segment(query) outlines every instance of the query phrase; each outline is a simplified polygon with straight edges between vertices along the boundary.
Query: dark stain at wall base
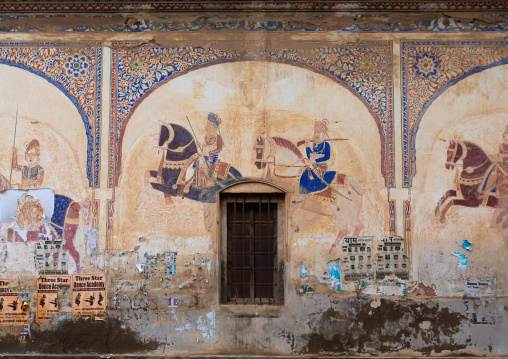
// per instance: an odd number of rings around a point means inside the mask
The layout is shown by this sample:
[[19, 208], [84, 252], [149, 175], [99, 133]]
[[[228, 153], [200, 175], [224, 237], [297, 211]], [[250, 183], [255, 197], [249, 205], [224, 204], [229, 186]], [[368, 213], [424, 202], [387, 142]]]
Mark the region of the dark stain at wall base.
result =
[[0, 353], [51, 353], [74, 354], [97, 353], [110, 353], [115, 354], [144, 352], [157, 349], [160, 345], [155, 341], [145, 341], [136, 333], [126, 326], [118, 319], [107, 316], [105, 321], [75, 320], [66, 320], [59, 322], [50, 329], [44, 329], [32, 327], [30, 335], [25, 342], [20, 342], [16, 335], [8, 335], [0, 339]]
[[439, 352], [446, 350], [454, 351], [466, 348], [467, 343], [455, 343], [451, 336], [460, 331], [462, 325], [467, 325], [467, 318], [460, 313], [451, 312], [447, 307], [441, 308], [438, 303], [428, 302], [403, 302], [381, 299], [381, 305], [376, 308], [372, 308], [369, 301], [358, 301], [351, 297], [346, 305], [341, 300], [341, 305], [336, 308], [329, 308], [318, 316], [313, 317], [308, 323], [312, 334], [305, 334], [301, 337], [307, 342], [300, 352], [302, 354], [343, 354], [352, 355], [364, 353], [374, 354], [391, 353], [406, 349], [429, 355], [432, 351]]

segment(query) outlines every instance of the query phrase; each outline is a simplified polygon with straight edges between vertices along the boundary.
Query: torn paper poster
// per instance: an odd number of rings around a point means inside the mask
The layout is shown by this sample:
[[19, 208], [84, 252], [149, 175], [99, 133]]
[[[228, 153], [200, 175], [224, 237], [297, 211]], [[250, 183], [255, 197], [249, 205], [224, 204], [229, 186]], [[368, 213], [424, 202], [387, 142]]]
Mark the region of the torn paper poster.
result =
[[340, 260], [339, 259], [332, 261], [328, 262], [329, 270], [329, 286], [336, 291], [341, 291], [342, 283], [341, 284], [340, 269]]
[[209, 338], [214, 339], [215, 337], [215, 311], [211, 311], [204, 316], [199, 316], [198, 318], [197, 325], [197, 329], [201, 331], [203, 339], [204, 338]]
[[468, 261], [467, 262], [468, 257], [464, 254], [453, 251], [451, 254], [455, 256], [460, 258], [459, 262], [458, 263], [458, 267], [462, 269], [464, 272], [467, 267]]
[[495, 285], [496, 281], [495, 279], [489, 280], [478, 280], [473, 279], [466, 281], [466, 286], [463, 298], [466, 299], [480, 299], [483, 297], [491, 297], [494, 293]]
[[39, 234], [39, 240], [35, 246], [35, 256], [36, 268], [39, 272], [52, 273], [67, 273], [68, 268], [69, 256], [68, 251], [64, 249], [66, 241], [62, 238], [55, 239], [52, 235], [47, 236], [43, 234]]
[[365, 279], [370, 280], [374, 279], [374, 272], [372, 262], [372, 258], [373, 236], [360, 236], [358, 237], [344, 237], [342, 245], [342, 249], [344, 253], [343, 267], [342, 268], [344, 277], [344, 281], [356, 281], [360, 279]]
[[467, 241], [469, 240], [463, 239], [463, 243], [461, 245], [460, 243], [456, 241], [455, 243], [464, 248], [471, 251], [472, 246], [471, 242]]
[[0, 293], [0, 326], [23, 325], [30, 325], [30, 309], [28, 304], [29, 300], [24, 300], [21, 293], [5, 291]]
[[24, 196], [30, 196], [32, 201], [34, 201], [42, 207], [44, 211], [43, 216], [44, 222], [49, 223], [53, 215], [54, 209], [55, 196], [53, 190], [46, 188], [42, 188], [38, 189], [27, 190], [15, 189], [8, 189], [0, 192], [0, 218], [1, 222], [13, 222], [18, 214], [17, 208], [20, 198]]
[[306, 277], [308, 274], [306, 269], [303, 263], [301, 263], [300, 267], [301, 271], [301, 275], [302, 277]]
[[57, 318], [59, 315], [59, 308], [57, 296], [59, 288], [65, 288], [70, 289], [71, 281], [71, 275], [41, 275], [37, 281], [37, 289], [36, 322], [42, 323], [43, 322], [50, 322], [52, 314]]
[[[394, 274], [397, 278], [408, 280], [409, 278], [409, 260], [405, 253], [403, 237], [397, 236], [391, 236], [381, 240], [378, 245], [377, 258], [377, 264], [376, 279], [382, 280], [387, 276]], [[367, 257], [371, 255], [368, 253]], [[364, 255], [364, 261], [365, 259], [365, 253]], [[363, 263], [358, 264], [362, 265]]]
[[72, 311], [73, 315], [87, 319], [94, 315], [95, 320], [104, 320], [104, 315], [107, 303], [106, 277], [106, 273], [98, 273], [86, 274], [72, 274]]

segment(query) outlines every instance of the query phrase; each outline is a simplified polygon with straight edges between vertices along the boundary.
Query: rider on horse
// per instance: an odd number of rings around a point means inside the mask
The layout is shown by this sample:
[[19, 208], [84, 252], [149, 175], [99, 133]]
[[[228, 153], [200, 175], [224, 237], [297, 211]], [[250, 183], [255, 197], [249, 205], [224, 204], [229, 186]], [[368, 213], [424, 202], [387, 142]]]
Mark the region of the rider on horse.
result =
[[304, 143], [309, 144], [306, 148], [306, 153], [307, 159], [305, 162], [307, 166], [300, 177], [300, 184], [299, 189], [300, 194], [316, 193], [324, 190], [329, 187], [336, 175], [336, 171], [328, 171], [328, 162], [330, 159], [331, 151], [330, 144], [324, 139], [328, 138], [328, 128], [326, 119], [321, 121], [315, 121], [314, 128], [314, 135], [312, 141], [307, 141]]
[[205, 137], [202, 144], [198, 143], [201, 153], [200, 155], [195, 155], [193, 160], [189, 165], [184, 175], [179, 181], [185, 183], [179, 194], [182, 196], [190, 191], [191, 185], [201, 188], [213, 186], [217, 183], [217, 177], [224, 179], [229, 168], [229, 164], [219, 161], [219, 154], [222, 150], [223, 146], [223, 142], [219, 127], [221, 120], [219, 116], [212, 112], [210, 112], [207, 119], [208, 121], [205, 127]]

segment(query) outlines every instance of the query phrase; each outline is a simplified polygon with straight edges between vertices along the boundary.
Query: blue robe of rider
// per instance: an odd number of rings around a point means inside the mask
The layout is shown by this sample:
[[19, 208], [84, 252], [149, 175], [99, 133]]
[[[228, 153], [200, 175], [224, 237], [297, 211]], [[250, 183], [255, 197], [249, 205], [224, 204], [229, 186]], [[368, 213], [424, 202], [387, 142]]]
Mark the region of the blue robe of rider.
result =
[[325, 190], [332, 182], [336, 175], [336, 171], [327, 171], [328, 167], [327, 163], [330, 159], [331, 150], [330, 144], [324, 139], [328, 137], [327, 120], [315, 121], [313, 140], [308, 142], [312, 145], [306, 147], [307, 163], [309, 164], [309, 168], [304, 171], [300, 178], [300, 194], [316, 193]]

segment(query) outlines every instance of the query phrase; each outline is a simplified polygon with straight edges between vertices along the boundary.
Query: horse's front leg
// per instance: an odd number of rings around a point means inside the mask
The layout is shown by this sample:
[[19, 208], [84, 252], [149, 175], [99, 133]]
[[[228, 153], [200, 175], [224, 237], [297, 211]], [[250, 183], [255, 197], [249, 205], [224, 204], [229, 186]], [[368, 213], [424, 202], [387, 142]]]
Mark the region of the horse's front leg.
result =
[[340, 230], [334, 242], [331, 246], [330, 251], [329, 249], [329, 254], [331, 254], [335, 248], [340, 242], [347, 234], [347, 230]]
[[272, 173], [274, 170], [275, 162], [275, 158], [272, 156], [271, 156], [267, 158], [266, 163], [265, 170], [263, 176], [264, 179], [269, 180], [272, 178]]
[[508, 214], [508, 209], [505, 208], [500, 211], [496, 219], [496, 224], [500, 224]]
[[267, 180], [270, 180], [272, 176], [271, 172], [271, 168], [270, 164], [267, 163], [267, 164], [265, 168], [265, 172], [263, 178]]
[[440, 219], [440, 223], [444, 223], [446, 219], [445, 216], [446, 216], [446, 212], [450, 209], [451, 206], [456, 205], [469, 207], [473, 207], [474, 208], [479, 207], [482, 202], [482, 200], [476, 197], [467, 197], [462, 199], [460, 198], [455, 198], [450, 200], [446, 205], [441, 212]]
[[449, 190], [444, 194], [438, 202], [435, 209], [435, 216], [437, 216], [440, 214], [441, 206], [450, 198], [455, 197], [457, 196], [457, 192], [454, 190]]

